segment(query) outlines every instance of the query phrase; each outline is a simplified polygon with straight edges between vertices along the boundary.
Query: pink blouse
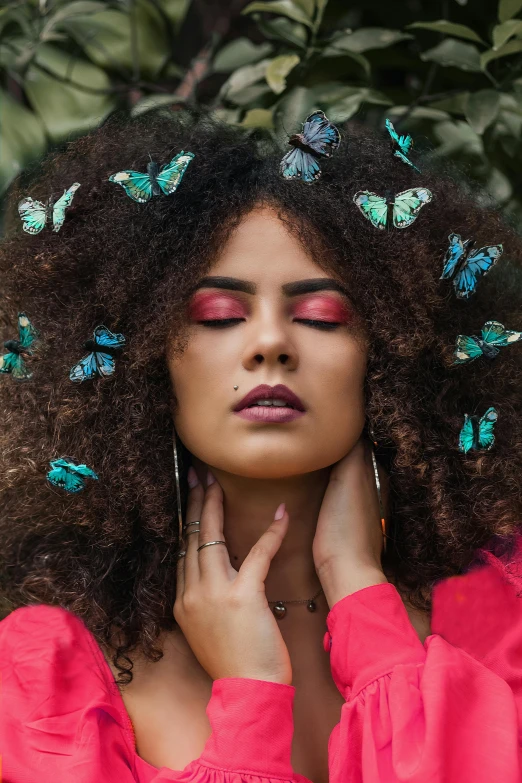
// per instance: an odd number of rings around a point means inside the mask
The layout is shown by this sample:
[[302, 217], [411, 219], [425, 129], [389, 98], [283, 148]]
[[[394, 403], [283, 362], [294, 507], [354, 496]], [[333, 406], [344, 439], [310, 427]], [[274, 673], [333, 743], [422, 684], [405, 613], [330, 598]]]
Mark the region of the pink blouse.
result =
[[[336, 602], [328, 615], [324, 646], [330, 657], [332, 677], [345, 701], [328, 743], [330, 783], [518, 783], [522, 780], [522, 606], [522, 535], [518, 544], [517, 561], [509, 566], [489, 553], [465, 574], [438, 582], [433, 591], [432, 634], [421, 644], [396, 589], [390, 582], [364, 588]], [[0, 623], [0, 746], [2, 783], [229, 783], [311, 783], [291, 767], [294, 686], [244, 678], [215, 679], [207, 711], [212, 732], [201, 756], [181, 770], [153, 766], [137, 756], [131, 723], [111, 670], [94, 638], [77, 616], [62, 608], [40, 604], [18, 608]]]

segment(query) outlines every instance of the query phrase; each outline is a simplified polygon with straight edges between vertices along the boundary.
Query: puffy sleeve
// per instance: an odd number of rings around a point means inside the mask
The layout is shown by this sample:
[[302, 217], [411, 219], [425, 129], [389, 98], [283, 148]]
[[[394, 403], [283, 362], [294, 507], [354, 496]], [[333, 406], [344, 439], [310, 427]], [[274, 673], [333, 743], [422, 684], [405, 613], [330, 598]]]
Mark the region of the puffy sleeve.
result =
[[421, 644], [400, 596], [393, 584], [384, 583], [364, 588], [336, 602], [328, 615], [324, 647], [329, 652], [332, 677], [345, 700], [339, 721], [329, 737], [329, 783], [520, 783], [522, 764], [520, 742], [522, 735], [522, 601], [496, 570], [488, 567], [463, 576], [454, 577], [435, 587], [431, 635]]
[[175, 780], [190, 783], [280, 783], [295, 780], [291, 765], [294, 686], [243, 678], [225, 678], [214, 681], [207, 712], [212, 731], [201, 756], [177, 772], [166, 767], [158, 769], [140, 759], [136, 754], [130, 721], [114, 678], [110, 681], [93, 648], [94, 638], [78, 617], [64, 609], [41, 604], [17, 609], [0, 622], [0, 741], [1, 779], [9, 783], [33, 783], [37, 780], [61, 783], [162, 783]]

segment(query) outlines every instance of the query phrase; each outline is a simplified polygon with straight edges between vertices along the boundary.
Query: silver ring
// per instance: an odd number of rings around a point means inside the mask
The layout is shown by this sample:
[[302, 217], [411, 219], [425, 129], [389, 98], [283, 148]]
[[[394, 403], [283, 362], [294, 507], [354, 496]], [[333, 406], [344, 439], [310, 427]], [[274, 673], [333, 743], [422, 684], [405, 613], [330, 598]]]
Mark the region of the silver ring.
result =
[[178, 559], [179, 559], [184, 556], [186, 555], [186, 550], [184, 551], [182, 551], [178, 553]]
[[197, 524], [199, 525], [200, 524], [200, 520], [196, 520], [196, 521], [189, 523], [186, 524], [183, 529], [185, 529], [185, 530], [192, 525]]
[[199, 528], [193, 531], [190, 531], [184, 535], [188, 536], [195, 533], [199, 533]]
[[207, 546], [215, 544], [225, 544], [226, 546], [226, 542], [224, 541], [213, 541], [205, 543], [198, 547], [197, 551]]

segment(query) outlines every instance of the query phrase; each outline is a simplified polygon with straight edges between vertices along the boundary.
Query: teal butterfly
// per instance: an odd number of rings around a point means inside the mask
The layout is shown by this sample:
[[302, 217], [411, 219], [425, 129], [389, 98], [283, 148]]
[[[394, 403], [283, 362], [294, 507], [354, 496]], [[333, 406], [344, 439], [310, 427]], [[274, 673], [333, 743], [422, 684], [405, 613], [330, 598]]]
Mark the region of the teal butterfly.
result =
[[394, 155], [420, 173], [420, 171], [407, 157], [413, 146], [413, 138], [409, 135], [398, 135], [392, 123], [389, 119], [385, 119], [385, 126], [389, 133], [393, 143]]
[[75, 193], [80, 186], [80, 183], [73, 183], [73, 185], [67, 189], [59, 199], [54, 202], [52, 196], [44, 203], [28, 197], [21, 200], [18, 205], [18, 210], [23, 223], [23, 230], [30, 234], [36, 234], [42, 231], [46, 224], [52, 222], [54, 232], [58, 232], [61, 228], [65, 219], [65, 211], [71, 204]]
[[456, 339], [454, 364], [461, 364], [472, 361], [482, 355], [490, 359], [494, 358], [498, 355], [500, 348], [516, 342], [522, 339], [522, 332], [506, 330], [502, 324], [496, 321], [488, 321], [483, 326], [481, 332], [481, 337], [473, 336], [458, 335]]
[[413, 188], [396, 194], [394, 198], [391, 194], [387, 194], [383, 197], [368, 191], [359, 191], [354, 195], [353, 200], [364, 216], [378, 229], [385, 229], [388, 219], [389, 207], [393, 206], [393, 225], [397, 228], [405, 228], [411, 225], [416, 219], [422, 207], [431, 201], [433, 195], [427, 188]]
[[154, 196], [169, 195], [175, 192], [189, 164], [194, 157], [194, 153], [181, 151], [166, 165], [160, 169], [157, 163], [151, 161], [147, 166], [147, 174], [131, 170], [120, 171], [110, 176], [109, 181], [114, 182], [122, 186], [129, 197], [139, 203], [146, 203]]
[[495, 439], [493, 432], [495, 424], [498, 418], [498, 414], [494, 407], [489, 407], [482, 417], [465, 415], [465, 420], [459, 436], [459, 451], [466, 453], [471, 449], [480, 450], [490, 450], [494, 443]]
[[53, 485], [72, 493], [79, 492], [85, 488], [85, 476], [97, 480], [99, 476], [90, 468], [83, 464], [76, 464], [69, 458], [65, 457], [50, 461], [51, 470], [47, 474], [47, 479]]
[[19, 338], [5, 341], [4, 345], [8, 352], [0, 357], [0, 373], [10, 373], [12, 377], [18, 380], [28, 380], [32, 377], [32, 373], [28, 370], [25, 359], [33, 355], [32, 346], [39, 336], [38, 332], [32, 325], [24, 312], [18, 313], [18, 326]]

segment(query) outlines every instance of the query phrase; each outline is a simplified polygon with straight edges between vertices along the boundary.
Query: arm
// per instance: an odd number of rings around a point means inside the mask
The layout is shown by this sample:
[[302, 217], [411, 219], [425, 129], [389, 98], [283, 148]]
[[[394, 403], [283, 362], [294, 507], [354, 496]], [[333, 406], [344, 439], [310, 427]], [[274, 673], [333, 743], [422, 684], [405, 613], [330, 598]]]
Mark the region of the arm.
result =
[[[330, 783], [493, 783], [520, 783], [521, 775], [517, 705], [513, 691], [504, 679], [463, 650], [453, 646], [440, 635], [432, 634], [421, 644], [396, 588], [387, 582], [368, 586], [346, 596], [333, 605], [327, 619], [328, 632], [325, 636], [325, 649], [329, 649], [333, 679], [346, 701], [341, 710], [341, 720], [331, 733], [329, 744]], [[522, 635], [522, 612], [518, 609], [519, 640]], [[522, 672], [519, 646], [519, 678]]]

